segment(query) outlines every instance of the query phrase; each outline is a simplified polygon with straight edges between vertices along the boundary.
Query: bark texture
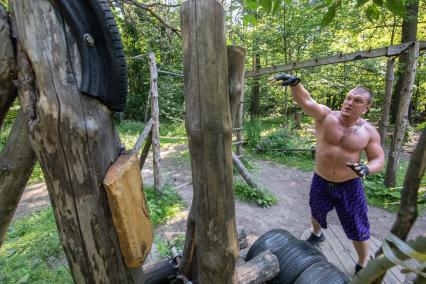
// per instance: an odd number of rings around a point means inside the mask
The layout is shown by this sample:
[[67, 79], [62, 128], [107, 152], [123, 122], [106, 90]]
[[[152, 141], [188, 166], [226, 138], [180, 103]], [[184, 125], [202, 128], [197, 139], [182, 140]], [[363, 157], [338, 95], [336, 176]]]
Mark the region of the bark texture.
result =
[[0, 73], [0, 131], [8, 110], [12, 104], [17, 95], [15, 86], [13, 82], [16, 76], [16, 63], [15, 59], [13, 46], [11, 38], [11, 29], [9, 23], [9, 18], [7, 13], [4, 9], [0, 3]]
[[22, 107], [28, 119], [27, 125], [31, 143], [41, 165], [46, 181], [61, 240], [75, 283], [130, 283], [143, 281], [142, 269], [129, 270], [124, 265], [102, 182], [108, 168], [117, 157], [119, 153], [120, 142], [115, 130], [111, 112], [97, 100], [81, 94], [78, 89], [80, 85], [81, 73], [80, 57], [73, 37], [55, 7], [48, 1], [10, 0], [16, 24], [21, 49], [18, 55], [18, 79], [20, 83], [20, 96]]
[[389, 117], [389, 113], [391, 102], [393, 82], [394, 80], [394, 74], [395, 58], [390, 58], [387, 62], [386, 76], [385, 91], [384, 101], [382, 109], [381, 118], [379, 124], [379, 134], [380, 134], [382, 149], [384, 146], [386, 137], [386, 133]]
[[384, 183], [387, 187], [391, 187], [395, 186], [396, 180], [396, 173], [399, 162], [400, 154], [408, 121], [408, 111], [413, 91], [414, 81], [416, 73], [417, 63], [419, 52], [419, 42], [415, 42], [411, 44], [408, 53], [409, 60], [406, 67], [406, 71], [404, 85], [399, 106], [391, 148], [389, 152], [387, 168], [386, 169], [386, 174]]
[[[232, 129], [229, 102], [229, 95], [227, 53], [224, 26], [224, 9], [216, 0], [197, 1], [191, 0], [183, 3], [181, 10], [181, 22], [183, 41], [184, 79], [184, 86], [186, 101], [186, 127], [189, 139], [194, 195], [192, 206], [194, 211], [195, 247], [198, 277], [195, 281], [201, 283], [236, 283], [235, 265], [238, 254], [238, 246], [235, 215], [235, 207], [232, 184], [231, 134]], [[184, 254], [191, 254], [193, 244], [185, 245]]]
[[25, 187], [34, 167], [36, 160], [35, 154], [29, 142], [25, 118], [23, 114], [19, 113], [15, 121], [10, 134], [3, 150], [0, 154], [0, 247], [2, 246], [6, 232], [15, 212]]

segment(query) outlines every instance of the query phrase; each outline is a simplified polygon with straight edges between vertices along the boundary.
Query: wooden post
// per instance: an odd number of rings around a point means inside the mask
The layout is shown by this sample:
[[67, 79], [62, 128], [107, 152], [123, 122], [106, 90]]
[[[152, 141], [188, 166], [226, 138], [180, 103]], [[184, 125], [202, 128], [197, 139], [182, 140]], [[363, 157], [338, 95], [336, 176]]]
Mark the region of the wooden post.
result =
[[2, 27], [0, 30], [0, 131], [8, 110], [12, 104], [17, 95], [15, 86], [12, 80], [16, 79], [16, 64], [13, 47], [10, 35], [11, 30], [9, 24], [9, 18], [6, 11], [0, 3], [0, 27]]
[[[227, 46], [228, 70], [229, 94], [230, 99], [230, 103], [231, 119], [233, 127], [237, 128], [236, 133], [237, 138], [237, 142], [242, 142], [242, 136], [243, 126], [242, 122], [243, 108], [244, 80], [244, 69], [247, 50], [242, 47], [238, 46]], [[242, 151], [242, 144], [237, 144], [236, 148], [237, 155], [241, 157]]]
[[159, 126], [159, 112], [158, 97], [157, 80], [158, 76], [155, 55], [152, 51], [148, 55], [151, 76], [150, 79], [150, 90], [151, 102], [152, 118], [154, 122], [152, 129], [152, 137], [153, 159], [154, 188], [157, 192], [161, 192], [162, 185], [161, 180], [161, 164], [160, 149]]
[[417, 61], [419, 54], [419, 42], [413, 42], [408, 51], [408, 59], [403, 90], [401, 96], [393, 138], [390, 151], [389, 152], [385, 179], [384, 184], [388, 187], [393, 187], [396, 183], [396, 173], [398, 166], [400, 154], [408, 121], [408, 110], [413, 90], [414, 81], [416, 73]]
[[0, 247], [2, 246], [6, 232], [15, 212], [25, 187], [34, 167], [36, 160], [35, 154], [30, 144], [26, 127], [26, 122], [24, 116], [21, 111], [15, 121], [5, 146], [3, 150], [0, 154]]
[[75, 39], [66, 27], [60, 13], [49, 0], [32, 1], [20, 0], [10, 0], [17, 28], [18, 42], [22, 48], [18, 54], [18, 76], [22, 108], [28, 120], [27, 126], [31, 144], [36, 153], [44, 174], [61, 240], [75, 283], [143, 283], [143, 269], [127, 269], [124, 265], [102, 182], [108, 168], [119, 154], [120, 142], [114, 127], [111, 111], [97, 100], [80, 93], [78, 88], [81, 78], [81, 64]]
[[[194, 222], [191, 226], [195, 227], [195, 250], [197, 267], [192, 266], [198, 273], [197, 283], [236, 283], [235, 267], [238, 254], [238, 245], [235, 215], [235, 207], [232, 184], [231, 132], [232, 128], [229, 104], [229, 95], [227, 54], [224, 24], [224, 9], [216, 0], [199, 1], [195, 0], [190, 0], [182, 3], [181, 14], [181, 23], [183, 43], [184, 75], [184, 82], [186, 113], [186, 127], [189, 138], [189, 146], [191, 161], [194, 196], [192, 206]], [[191, 255], [194, 245], [187, 244], [183, 255]], [[194, 237], [188, 233], [194, 230], [188, 229], [187, 238]]]
[[392, 94], [392, 90], [394, 78], [394, 74], [395, 58], [391, 58], [387, 60], [386, 78], [385, 91], [384, 102], [382, 108], [382, 112], [380, 121], [379, 126], [379, 133], [380, 135], [382, 148], [384, 148], [386, 136], [387, 127], [389, 118], [389, 114], [391, 103]]

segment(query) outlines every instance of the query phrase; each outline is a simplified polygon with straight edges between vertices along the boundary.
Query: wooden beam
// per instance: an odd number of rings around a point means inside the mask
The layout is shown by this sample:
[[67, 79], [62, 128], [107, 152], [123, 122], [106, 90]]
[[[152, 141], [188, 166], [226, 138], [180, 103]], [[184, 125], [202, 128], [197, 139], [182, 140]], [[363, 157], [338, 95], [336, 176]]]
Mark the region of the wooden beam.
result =
[[154, 122], [152, 118], [147, 122], [147, 123], [145, 126], [143, 131], [140, 136], [139, 136], [135, 145], [133, 148], [133, 152], [138, 152], [142, 144], [147, 137], [151, 131], [154, 124]]
[[[340, 63], [385, 56], [395, 56], [401, 53], [406, 52], [407, 48], [413, 43], [409, 42], [398, 45], [389, 46], [381, 48], [367, 50], [354, 52], [345, 54], [339, 53], [341, 54], [321, 58], [313, 59], [305, 61], [299, 62], [294, 62], [289, 64], [279, 65], [263, 68], [258, 70], [248, 71], [245, 74], [245, 78], [252, 77], [258, 77], [258, 76], [270, 74], [278, 72], [286, 72], [306, 68], [319, 66], [324, 65]], [[420, 50], [426, 49], [426, 41], [420, 41], [419, 44]]]
[[158, 95], [157, 82], [158, 76], [155, 55], [152, 51], [148, 55], [151, 76], [150, 77], [150, 84], [151, 106], [152, 117], [154, 124], [152, 127], [152, 137], [153, 159], [153, 166], [154, 184], [154, 188], [157, 192], [161, 192], [162, 185], [161, 176], [161, 162], [160, 149], [159, 126], [159, 114]]
[[396, 173], [399, 162], [399, 158], [402, 148], [404, 137], [408, 122], [408, 114], [410, 101], [412, 96], [419, 52], [419, 42], [410, 43], [410, 45], [406, 69], [405, 78], [399, 103], [399, 106], [396, 118], [394, 133], [388, 156], [388, 161], [386, 169], [386, 173], [384, 183], [386, 187], [394, 187], [396, 183]]
[[389, 114], [391, 103], [393, 84], [394, 78], [394, 74], [395, 58], [391, 58], [389, 59], [388, 59], [386, 72], [385, 91], [384, 102], [382, 105], [382, 110], [381, 117], [379, 125], [379, 132], [381, 143], [382, 148], [384, 148], [385, 143], [387, 126], [388, 124]]

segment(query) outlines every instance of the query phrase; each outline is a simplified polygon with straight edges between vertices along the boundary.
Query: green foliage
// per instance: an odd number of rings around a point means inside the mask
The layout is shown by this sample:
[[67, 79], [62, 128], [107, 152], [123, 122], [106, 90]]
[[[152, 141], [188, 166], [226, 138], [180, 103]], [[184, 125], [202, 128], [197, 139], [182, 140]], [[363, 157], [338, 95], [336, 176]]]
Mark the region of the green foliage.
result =
[[182, 211], [185, 207], [184, 201], [180, 195], [169, 185], [165, 185], [162, 189], [161, 194], [157, 193], [152, 186], [143, 188], [148, 205], [148, 209], [152, 224], [155, 226], [161, 224], [165, 222], [169, 219], [175, 216]]
[[267, 189], [262, 188], [258, 189], [254, 189], [250, 187], [246, 184], [241, 182], [236, 182], [234, 185], [234, 191], [235, 195], [239, 200], [247, 202], [251, 202], [256, 204], [261, 207], [269, 207], [275, 205], [277, 201], [276, 197], [271, 194]]
[[63, 252], [56, 228], [53, 212], [51, 208], [47, 208], [31, 216], [14, 221], [9, 228], [4, 245], [0, 250], [0, 283], [10, 284], [21, 283], [73, 283], [72, 277], [69, 271], [61, 262], [64, 258]]
[[179, 251], [183, 251], [184, 244], [185, 240], [185, 234], [183, 233], [178, 235], [174, 239], [170, 240], [165, 240], [157, 236], [154, 237], [154, 241], [157, 246], [158, 251], [162, 257], [169, 257], [171, 252], [171, 248], [174, 247]]
[[40, 165], [38, 161], [37, 161], [34, 168], [32, 173], [28, 181], [28, 185], [44, 182], [44, 176]]
[[260, 137], [261, 129], [262, 125], [260, 120], [250, 120], [244, 124], [245, 134], [245, 138], [247, 142], [250, 147], [255, 147], [257, 146], [261, 136]]
[[304, 137], [299, 134], [301, 132], [294, 131], [291, 129], [285, 128], [281, 128], [276, 130], [267, 136], [261, 139], [258, 144], [260, 149], [308, 149], [312, 146], [312, 143], [308, 142], [307, 136]]

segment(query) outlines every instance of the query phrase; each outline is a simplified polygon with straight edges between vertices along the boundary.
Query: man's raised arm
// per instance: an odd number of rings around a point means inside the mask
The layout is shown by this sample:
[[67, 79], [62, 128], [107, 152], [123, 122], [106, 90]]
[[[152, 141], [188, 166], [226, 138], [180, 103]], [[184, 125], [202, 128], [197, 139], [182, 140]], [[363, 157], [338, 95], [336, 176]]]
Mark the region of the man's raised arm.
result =
[[281, 84], [283, 86], [291, 86], [292, 95], [295, 101], [303, 110], [307, 114], [312, 117], [317, 121], [322, 120], [326, 115], [330, 113], [330, 109], [324, 105], [319, 104], [311, 97], [309, 93], [302, 85], [299, 78], [295, 76], [288, 74], [281, 74], [270, 78], [270, 81], [282, 81]]

